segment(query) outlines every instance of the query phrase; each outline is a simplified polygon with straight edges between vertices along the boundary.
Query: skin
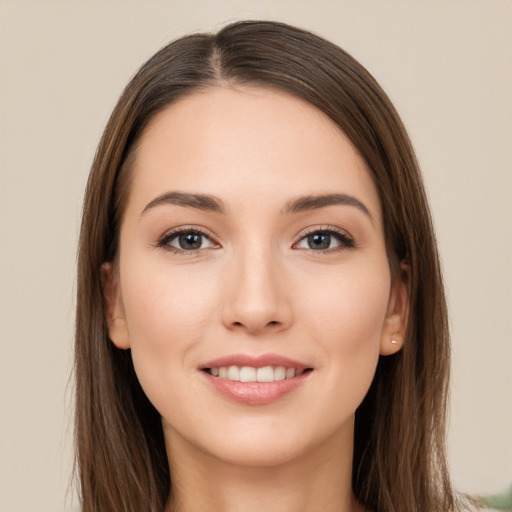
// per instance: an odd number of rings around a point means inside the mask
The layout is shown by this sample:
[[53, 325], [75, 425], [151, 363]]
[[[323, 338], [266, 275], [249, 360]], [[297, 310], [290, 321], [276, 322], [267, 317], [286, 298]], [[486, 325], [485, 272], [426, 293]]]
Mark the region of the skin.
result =
[[[159, 113], [145, 130], [137, 150], [129, 196], [121, 226], [119, 259], [115, 266], [106, 262], [103, 269], [110, 337], [118, 348], [130, 348], [138, 378], [149, 399], [161, 414], [174, 487], [167, 510], [240, 512], [267, 511], [354, 511], [360, 509], [350, 490], [355, 411], [369, 388], [380, 355], [389, 355], [401, 349], [408, 302], [403, 282], [392, 281], [386, 251], [379, 196], [364, 163], [342, 131], [329, 118], [313, 106], [286, 93], [246, 86], [237, 88], [213, 87], [180, 100]], [[207, 361], [237, 353], [256, 355], [274, 353], [305, 363], [314, 369], [299, 388], [272, 403], [254, 406], [235, 402], [214, 391], [198, 368]], [[175, 191], [216, 195], [226, 204], [226, 214], [171, 204], [147, 205], [163, 194]], [[340, 204], [282, 215], [285, 203], [301, 195], [348, 194], [365, 205], [367, 212], [354, 205]], [[180, 247], [177, 237], [162, 245], [162, 237], [180, 225], [207, 233], [198, 252], [185, 254], [171, 251]], [[309, 245], [307, 231], [337, 230], [345, 237], [340, 241], [331, 234], [331, 245], [323, 251]]]

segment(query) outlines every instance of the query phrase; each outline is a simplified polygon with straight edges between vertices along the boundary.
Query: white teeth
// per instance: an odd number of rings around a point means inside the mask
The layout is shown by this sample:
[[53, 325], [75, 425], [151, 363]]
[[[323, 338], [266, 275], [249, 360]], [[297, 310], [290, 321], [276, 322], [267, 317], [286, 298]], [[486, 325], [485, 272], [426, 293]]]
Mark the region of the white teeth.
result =
[[255, 382], [256, 380], [256, 376], [257, 372], [255, 368], [251, 367], [242, 367], [240, 370], [240, 381], [243, 382]]
[[287, 370], [286, 368], [286, 373], [285, 375], [287, 379], [289, 378], [293, 378], [295, 375], [295, 370], [292, 368], [288, 368]]
[[258, 368], [257, 371], [257, 381], [260, 382], [273, 382], [274, 380], [274, 371], [272, 367], [270, 366], [265, 366], [267, 367]]
[[239, 381], [240, 379], [240, 370], [238, 366], [229, 366], [227, 372], [227, 378], [228, 380]]
[[269, 366], [258, 368], [245, 366], [241, 368], [235, 365], [227, 367], [220, 367], [210, 368], [211, 375], [224, 379], [235, 381], [248, 382], [271, 382], [289, 379], [302, 374], [304, 370], [296, 370], [293, 368], [287, 368], [283, 366], [274, 367]]
[[286, 376], [286, 368], [279, 366], [274, 369], [274, 381], [277, 381], [284, 380]]

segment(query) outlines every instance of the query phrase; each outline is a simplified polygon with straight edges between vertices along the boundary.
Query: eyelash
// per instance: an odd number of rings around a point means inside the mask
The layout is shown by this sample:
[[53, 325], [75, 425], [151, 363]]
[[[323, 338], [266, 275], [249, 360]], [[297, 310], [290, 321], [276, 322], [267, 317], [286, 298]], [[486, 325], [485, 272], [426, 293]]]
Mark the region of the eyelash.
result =
[[340, 246], [324, 250], [307, 249], [314, 255], [323, 254], [330, 254], [354, 248], [356, 247], [354, 240], [345, 231], [329, 226], [321, 227], [308, 228], [305, 232], [301, 233], [300, 237], [297, 243], [294, 244], [294, 247], [303, 240], [314, 234], [322, 234], [332, 236], [339, 242]]
[[[305, 232], [301, 234], [299, 240], [293, 246], [297, 246], [301, 241], [314, 234], [320, 234], [332, 236], [338, 241], [340, 245], [334, 248], [323, 250], [305, 249], [316, 255], [321, 254], [330, 254], [354, 248], [356, 247], [354, 240], [345, 232], [336, 228], [330, 227], [317, 227], [309, 229]], [[200, 249], [186, 250], [171, 246], [168, 244], [182, 234], [194, 234], [209, 239], [214, 246], [218, 245], [213, 241], [211, 236], [201, 229], [194, 226], [183, 226], [166, 233], [157, 241], [157, 247], [162, 248], [176, 254], [188, 256], [192, 256], [205, 249]]]
[[157, 241], [157, 246], [164, 249], [176, 254], [187, 256], [191, 256], [196, 254], [203, 249], [186, 250], [175, 247], [170, 246], [169, 243], [182, 234], [193, 234], [201, 236], [211, 240], [213, 245], [217, 245], [213, 241], [211, 236], [201, 229], [194, 226], [185, 226], [171, 230], [164, 235]]

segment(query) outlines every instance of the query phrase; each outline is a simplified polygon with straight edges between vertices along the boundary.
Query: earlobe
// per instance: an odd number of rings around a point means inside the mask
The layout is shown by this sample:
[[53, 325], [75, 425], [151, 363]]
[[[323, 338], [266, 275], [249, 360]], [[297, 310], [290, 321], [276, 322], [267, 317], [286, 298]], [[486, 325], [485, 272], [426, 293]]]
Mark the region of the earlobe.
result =
[[397, 353], [403, 346], [408, 323], [409, 307], [409, 303], [408, 282], [410, 274], [410, 266], [402, 261], [400, 266], [401, 270], [400, 274], [396, 277], [391, 289], [387, 313], [385, 318], [381, 335], [380, 355], [391, 355]]
[[120, 349], [126, 349], [130, 348], [130, 344], [127, 326], [121, 292], [119, 285], [119, 279], [111, 262], [102, 263], [101, 270], [101, 278], [104, 297], [105, 310], [104, 312], [109, 332], [109, 337], [116, 347]]

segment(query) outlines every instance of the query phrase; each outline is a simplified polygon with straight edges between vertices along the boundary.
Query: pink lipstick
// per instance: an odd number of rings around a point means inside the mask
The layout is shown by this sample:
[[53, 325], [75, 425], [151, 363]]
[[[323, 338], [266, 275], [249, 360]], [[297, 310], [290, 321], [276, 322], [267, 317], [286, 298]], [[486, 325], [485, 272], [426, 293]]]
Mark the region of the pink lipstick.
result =
[[226, 397], [237, 402], [250, 405], [264, 405], [277, 400], [300, 387], [314, 369], [310, 365], [275, 354], [266, 354], [254, 357], [243, 354], [237, 354], [220, 358], [207, 362], [199, 368], [202, 372], [208, 384], [212, 386], [214, 390]]

